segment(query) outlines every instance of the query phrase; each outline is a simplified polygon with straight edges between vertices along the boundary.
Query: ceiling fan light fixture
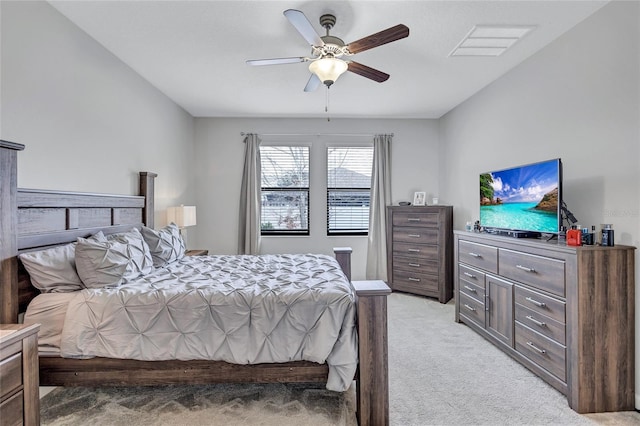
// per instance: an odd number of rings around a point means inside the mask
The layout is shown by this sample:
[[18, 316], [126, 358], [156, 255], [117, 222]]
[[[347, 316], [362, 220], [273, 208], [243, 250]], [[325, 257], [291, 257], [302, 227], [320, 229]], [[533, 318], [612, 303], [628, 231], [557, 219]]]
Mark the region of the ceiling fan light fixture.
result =
[[309, 71], [317, 75], [321, 82], [328, 87], [332, 85], [339, 77], [342, 74], [347, 71], [348, 65], [345, 61], [332, 57], [326, 57], [313, 61], [309, 66]]

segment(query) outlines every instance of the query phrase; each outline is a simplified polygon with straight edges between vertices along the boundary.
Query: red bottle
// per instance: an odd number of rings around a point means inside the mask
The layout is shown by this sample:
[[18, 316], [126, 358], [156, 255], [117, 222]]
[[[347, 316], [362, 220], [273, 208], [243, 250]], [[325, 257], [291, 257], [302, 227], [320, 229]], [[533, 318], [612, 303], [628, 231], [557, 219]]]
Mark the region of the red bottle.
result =
[[581, 230], [577, 229], [571, 229], [566, 232], [566, 244], [572, 246], [581, 246], [582, 244], [582, 235]]

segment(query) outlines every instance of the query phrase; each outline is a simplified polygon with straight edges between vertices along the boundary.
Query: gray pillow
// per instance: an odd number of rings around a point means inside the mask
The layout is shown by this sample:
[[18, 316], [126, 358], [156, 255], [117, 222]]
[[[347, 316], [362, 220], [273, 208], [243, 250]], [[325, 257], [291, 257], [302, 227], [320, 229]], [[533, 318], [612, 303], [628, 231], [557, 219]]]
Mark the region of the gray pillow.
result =
[[32, 285], [42, 292], [47, 293], [51, 292], [55, 293], [70, 292], [81, 290], [84, 286], [76, 271], [75, 256], [75, 243], [72, 243], [43, 250], [34, 251], [20, 254], [19, 258], [22, 262], [30, 277]]
[[76, 267], [80, 278], [87, 288], [115, 287], [131, 281], [152, 270], [152, 262], [148, 248], [137, 228], [129, 233], [118, 235], [104, 242], [94, 241], [82, 238], [78, 238], [76, 249]]
[[108, 236], [106, 241], [115, 241], [129, 245], [128, 249], [130, 260], [131, 260], [124, 278], [125, 283], [137, 278], [142, 275], [148, 274], [153, 271], [153, 262], [150, 250], [141, 233], [136, 227], [127, 232], [115, 234]]
[[159, 230], [156, 230], [143, 226], [141, 232], [145, 240], [149, 247], [153, 261], [153, 265], [158, 268], [183, 258], [185, 254], [185, 246], [178, 227], [172, 223]]
[[127, 251], [127, 244], [121, 243], [116, 241], [108, 242], [97, 242], [82, 238], [78, 238], [76, 248], [76, 266], [79, 276], [87, 288], [115, 287], [123, 283], [126, 270], [130, 260]]

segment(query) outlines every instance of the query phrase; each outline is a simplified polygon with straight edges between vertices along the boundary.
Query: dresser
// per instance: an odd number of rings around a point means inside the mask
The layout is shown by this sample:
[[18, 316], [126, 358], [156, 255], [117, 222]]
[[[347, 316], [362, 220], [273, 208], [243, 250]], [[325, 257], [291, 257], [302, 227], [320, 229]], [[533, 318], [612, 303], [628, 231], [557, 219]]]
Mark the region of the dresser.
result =
[[548, 242], [535, 239], [522, 239], [459, 231], [455, 231], [455, 320], [466, 324], [565, 395], [571, 408], [580, 413], [633, 410], [635, 405], [634, 388], [634, 304], [635, 248], [628, 246], [603, 247], [597, 246], [572, 247], [555, 241]]
[[37, 335], [40, 325], [0, 324], [0, 417], [2, 425], [40, 425], [38, 350]]
[[452, 206], [387, 206], [387, 238], [388, 284], [393, 290], [406, 292], [436, 298], [442, 303], [449, 301], [453, 295], [453, 236], [452, 232], [453, 210]]

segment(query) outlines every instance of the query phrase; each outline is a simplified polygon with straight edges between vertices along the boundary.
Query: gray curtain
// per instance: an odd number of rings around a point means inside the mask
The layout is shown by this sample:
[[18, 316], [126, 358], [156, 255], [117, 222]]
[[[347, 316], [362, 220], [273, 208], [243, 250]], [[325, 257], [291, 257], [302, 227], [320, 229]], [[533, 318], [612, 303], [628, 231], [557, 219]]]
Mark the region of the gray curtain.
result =
[[368, 237], [366, 272], [366, 279], [371, 280], [375, 279], [387, 281], [386, 223], [386, 206], [391, 204], [391, 149], [392, 135], [375, 135], [371, 190], [370, 213]]
[[245, 155], [240, 197], [239, 222], [238, 247], [238, 254], [259, 254], [260, 248], [261, 220], [261, 167], [260, 152], [259, 148], [260, 142], [258, 135], [254, 134], [247, 134], [244, 140], [245, 146]]

